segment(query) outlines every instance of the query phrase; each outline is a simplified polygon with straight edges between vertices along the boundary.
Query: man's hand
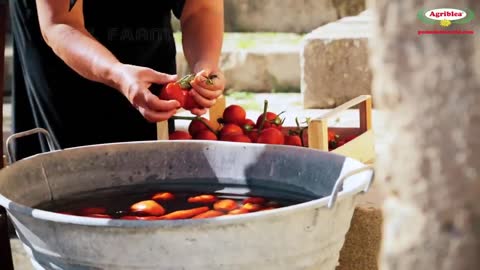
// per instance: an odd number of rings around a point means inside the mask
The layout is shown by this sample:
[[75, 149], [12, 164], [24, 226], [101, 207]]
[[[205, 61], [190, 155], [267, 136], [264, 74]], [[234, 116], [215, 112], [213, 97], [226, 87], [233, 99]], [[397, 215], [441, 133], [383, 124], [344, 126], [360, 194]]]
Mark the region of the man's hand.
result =
[[138, 109], [141, 114], [150, 122], [159, 122], [167, 120], [175, 114], [180, 105], [179, 101], [173, 100], [165, 101], [152, 94], [149, 89], [152, 84], [157, 84], [164, 85], [168, 83], [176, 81], [177, 77], [178, 76], [161, 73], [149, 68], [123, 64], [118, 64], [113, 69], [118, 85], [117, 87], [128, 99], [133, 106]]
[[[205, 108], [211, 108], [215, 103], [217, 98], [222, 95], [225, 87], [225, 78], [223, 73], [220, 70], [212, 71], [208, 69], [204, 69], [196, 74], [195, 79], [191, 83], [193, 89], [190, 91], [190, 95], [192, 95], [196, 102], [201, 106]], [[206, 113], [206, 109], [195, 109], [191, 112], [197, 115], [201, 115]]]

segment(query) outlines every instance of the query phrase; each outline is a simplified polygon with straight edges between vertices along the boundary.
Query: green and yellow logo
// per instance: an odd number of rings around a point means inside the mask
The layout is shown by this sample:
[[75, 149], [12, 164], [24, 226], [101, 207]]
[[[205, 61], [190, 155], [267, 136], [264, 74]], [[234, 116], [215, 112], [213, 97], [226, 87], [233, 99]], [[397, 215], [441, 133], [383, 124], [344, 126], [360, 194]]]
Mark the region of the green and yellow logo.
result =
[[469, 9], [463, 9], [465, 10], [460, 9], [448, 8], [441, 8], [437, 9], [427, 10], [424, 9], [420, 10], [417, 14], [418, 19], [424, 23], [433, 25], [438, 24], [443, 27], [448, 27], [454, 24], [464, 24], [468, 23], [474, 19], [475, 15], [473, 11]]

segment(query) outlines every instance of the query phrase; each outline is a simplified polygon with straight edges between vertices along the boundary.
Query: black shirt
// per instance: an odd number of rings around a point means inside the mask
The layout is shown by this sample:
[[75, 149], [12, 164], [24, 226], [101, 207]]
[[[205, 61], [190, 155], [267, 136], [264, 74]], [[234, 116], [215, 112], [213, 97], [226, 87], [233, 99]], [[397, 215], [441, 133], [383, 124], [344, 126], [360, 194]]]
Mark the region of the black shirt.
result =
[[[119, 91], [98, 83], [87, 80], [76, 73], [61, 60], [43, 40], [39, 26], [35, 0], [10, 0], [10, 9], [14, 42], [14, 82], [12, 94], [13, 98], [13, 129], [15, 133], [38, 127], [46, 128], [53, 137], [56, 145], [62, 149], [72, 147], [95, 144], [131, 141], [156, 140], [156, 125], [148, 122], [142, 116]], [[85, 24], [88, 31], [123, 63], [149, 67], [161, 72], [172, 74], [176, 74], [176, 50], [170, 21], [172, 12], [179, 18], [181, 14], [185, 0], [155, 0], [132, 1], [104, 0], [84, 0], [84, 10]], [[40, 152], [47, 151], [46, 144], [37, 137], [25, 139], [19, 139], [15, 147], [17, 160]]]

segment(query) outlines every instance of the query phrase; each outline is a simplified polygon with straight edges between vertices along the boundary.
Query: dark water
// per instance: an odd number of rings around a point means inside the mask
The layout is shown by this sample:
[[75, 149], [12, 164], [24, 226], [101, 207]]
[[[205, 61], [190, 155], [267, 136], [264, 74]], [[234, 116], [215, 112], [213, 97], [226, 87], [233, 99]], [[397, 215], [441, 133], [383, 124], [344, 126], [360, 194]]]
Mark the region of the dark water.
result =
[[210, 184], [201, 186], [197, 186], [186, 183], [175, 183], [177, 184], [147, 185], [143, 185], [117, 188], [113, 188], [73, 194], [65, 198], [40, 204], [35, 208], [56, 212], [62, 212], [77, 213], [82, 209], [94, 207], [106, 208], [106, 214], [114, 218], [120, 218], [124, 216], [139, 215], [130, 212], [130, 206], [140, 201], [151, 200], [155, 194], [163, 192], [169, 192], [175, 195], [175, 199], [167, 201], [156, 200], [169, 213], [176, 211], [205, 206], [207, 206], [213, 209], [213, 203], [192, 203], [188, 202], [188, 198], [196, 196], [208, 194], [215, 195], [219, 200], [224, 199], [231, 199], [236, 201], [241, 209], [244, 199], [251, 197], [260, 197], [265, 199], [264, 208], [275, 206], [275, 208], [286, 207], [314, 199], [316, 198], [304, 191], [295, 189], [296, 188], [281, 185], [274, 187], [259, 186], [253, 187], [249, 186], [250, 191], [245, 195], [245, 187], [232, 185]]

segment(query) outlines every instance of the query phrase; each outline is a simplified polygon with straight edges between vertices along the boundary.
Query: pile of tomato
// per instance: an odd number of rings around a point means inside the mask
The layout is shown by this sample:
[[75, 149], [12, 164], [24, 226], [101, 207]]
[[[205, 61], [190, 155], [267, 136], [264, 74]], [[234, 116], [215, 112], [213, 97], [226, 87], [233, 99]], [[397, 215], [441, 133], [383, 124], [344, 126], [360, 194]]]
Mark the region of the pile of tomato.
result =
[[[169, 140], [214, 140], [234, 142], [251, 143], [286, 145], [304, 147], [306, 146], [304, 139], [304, 133], [307, 127], [302, 127], [296, 118], [297, 127], [293, 128], [289, 128], [288, 132], [284, 130], [283, 124], [286, 120], [281, 118], [283, 112], [279, 114], [265, 110], [255, 121], [246, 117], [246, 110], [238, 105], [230, 105], [225, 110], [221, 119], [218, 119], [220, 126], [218, 129], [214, 129], [211, 121], [203, 117], [183, 117], [175, 116], [174, 119], [187, 120], [191, 121], [188, 127], [188, 131], [174, 131], [169, 134]], [[329, 149], [332, 150], [343, 145], [349, 141], [355, 138], [354, 136], [343, 138], [330, 129], [328, 133]], [[269, 103], [266, 101], [265, 109]]]
[[188, 197], [185, 202], [180, 202], [189, 204], [191, 208], [168, 212], [162, 204], [171, 201], [179, 200], [175, 194], [170, 192], [161, 192], [155, 194], [149, 199], [136, 202], [120, 215], [113, 215], [106, 207], [88, 207], [76, 210], [77, 211], [59, 212], [64, 214], [88, 217], [127, 220], [169, 220], [192, 219], [201, 219], [212, 218], [231, 215], [239, 215], [262, 211], [272, 210], [280, 207], [278, 202], [259, 197], [249, 197], [239, 201], [231, 199], [223, 199], [211, 194], [204, 194]]

